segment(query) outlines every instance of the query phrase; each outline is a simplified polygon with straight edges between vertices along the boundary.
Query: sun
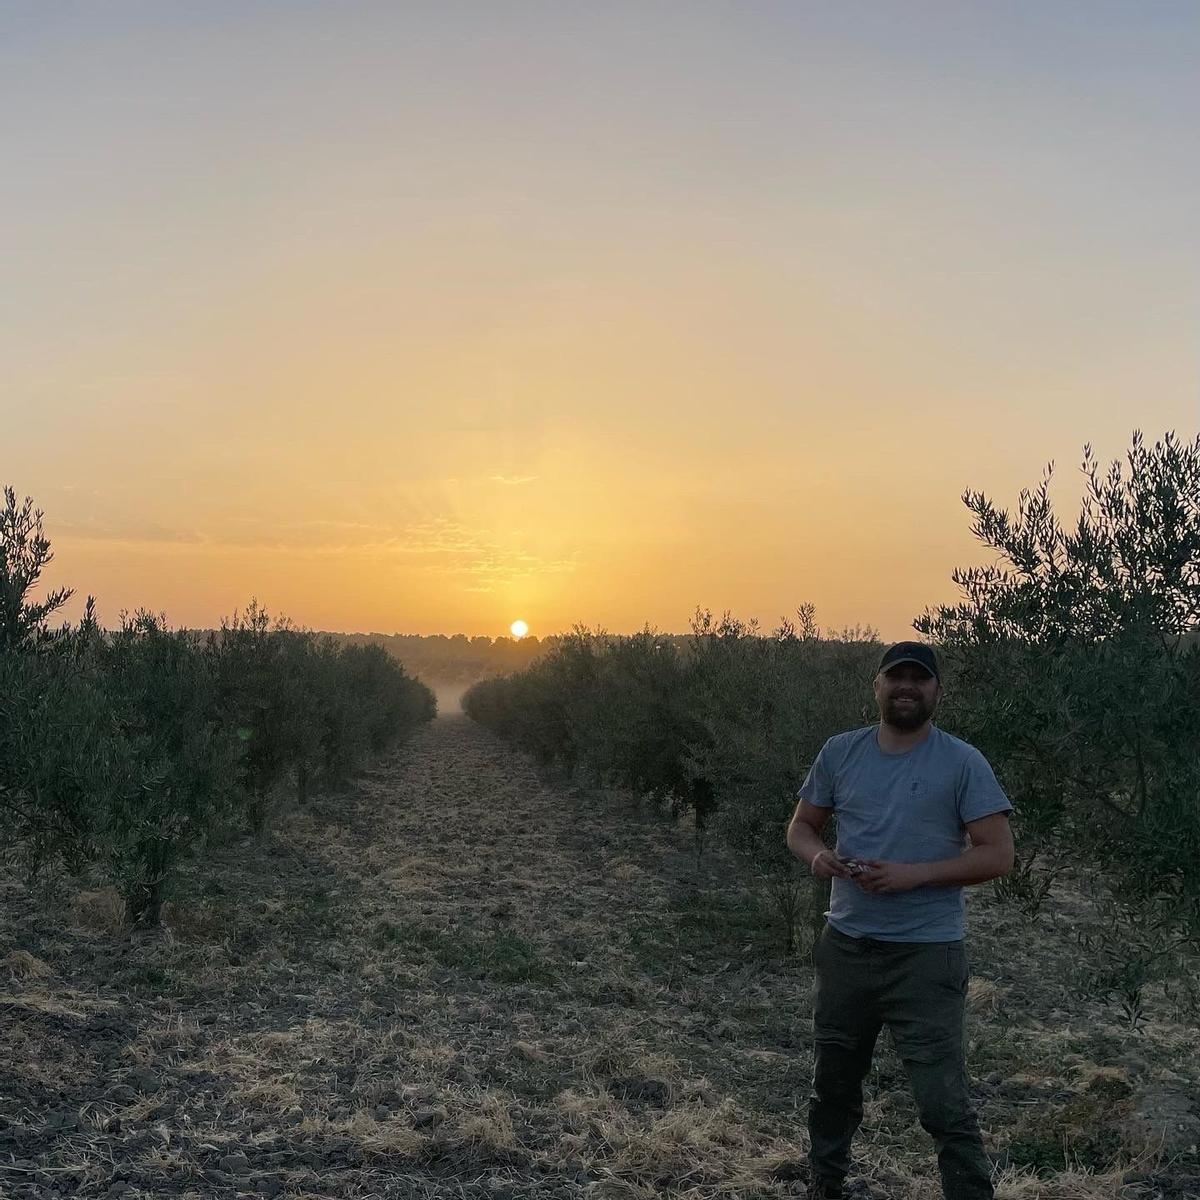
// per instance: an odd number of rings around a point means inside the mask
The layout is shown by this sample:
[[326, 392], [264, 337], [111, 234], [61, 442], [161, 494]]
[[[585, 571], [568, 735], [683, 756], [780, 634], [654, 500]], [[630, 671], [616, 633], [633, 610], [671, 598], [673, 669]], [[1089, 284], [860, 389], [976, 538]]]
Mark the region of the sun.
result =
[[524, 620], [518, 619], [513, 622], [510, 627], [510, 632], [515, 639], [520, 640], [528, 634], [529, 630], [529, 626]]

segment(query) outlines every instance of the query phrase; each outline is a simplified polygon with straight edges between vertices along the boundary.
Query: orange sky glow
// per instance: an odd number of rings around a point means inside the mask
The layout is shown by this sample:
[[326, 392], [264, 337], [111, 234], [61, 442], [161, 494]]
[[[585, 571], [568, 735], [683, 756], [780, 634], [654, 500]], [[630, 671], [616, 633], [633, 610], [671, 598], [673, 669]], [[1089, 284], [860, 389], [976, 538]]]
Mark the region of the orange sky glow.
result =
[[15, 6], [0, 16], [0, 114], [10, 168], [0, 239], [7, 283], [0, 301], [0, 479], [36, 499], [57, 553], [50, 580], [97, 596], [102, 621], [142, 605], [185, 625], [211, 626], [253, 597], [309, 628], [503, 636], [518, 617], [539, 637], [575, 625], [683, 630], [697, 605], [772, 624], [811, 601], [825, 627], [868, 624], [901, 638], [924, 606], [952, 599], [951, 569], [980, 560], [959, 495], [969, 485], [1011, 504], [1053, 458], [1064, 512], [1075, 511], [1084, 441], [1106, 459], [1123, 453], [1133, 429], [1196, 435], [1200, 165], [1194, 152], [1200, 28], [1188, 6], [562, 5], [393, 5]]

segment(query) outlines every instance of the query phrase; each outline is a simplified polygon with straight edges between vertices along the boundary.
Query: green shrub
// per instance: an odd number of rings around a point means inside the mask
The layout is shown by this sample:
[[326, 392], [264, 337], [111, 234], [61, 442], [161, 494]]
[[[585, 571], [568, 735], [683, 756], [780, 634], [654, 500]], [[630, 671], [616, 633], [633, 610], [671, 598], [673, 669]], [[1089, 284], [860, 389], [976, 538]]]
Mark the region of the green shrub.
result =
[[127, 768], [127, 755], [113, 707], [98, 673], [88, 661], [89, 649], [81, 635], [74, 636], [69, 647], [60, 642], [54, 654], [0, 654], [0, 808], [5, 820], [4, 854], [9, 860], [23, 862], [34, 874], [57, 862], [77, 871], [97, 856], [102, 813], [113, 790], [120, 787]]
[[243, 615], [236, 613], [207, 639], [205, 650], [216, 689], [215, 711], [242, 745], [240, 776], [250, 828], [259, 833], [265, 827], [272, 798], [285, 777], [303, 767], [306, 749], [317, 737], [317, 717], [313, 696], [303, 685], [305, 657], [311, 640], [309, 635], [293, 630], [285, 620], [272, 623], [268, 612], [253, 600]]
[[236, 815], [241, 793], [237, 783], [244, 750], [219, 717], [217, 678], [190, 632], [168, 630], [164, 619], [140, 611], [109, 638], [96, 642], [104, 688], [119, 730], [122, 767], [117, 783], [101, 796], [98, 835], [102, 854], [125, 899], [129, 922], [157, 925], [175, 867]]

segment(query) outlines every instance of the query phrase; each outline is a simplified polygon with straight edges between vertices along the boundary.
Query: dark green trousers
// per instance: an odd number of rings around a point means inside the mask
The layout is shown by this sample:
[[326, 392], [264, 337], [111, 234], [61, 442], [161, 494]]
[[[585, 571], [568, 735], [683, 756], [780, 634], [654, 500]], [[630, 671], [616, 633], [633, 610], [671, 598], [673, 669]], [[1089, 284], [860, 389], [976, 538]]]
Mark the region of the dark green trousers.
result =
[[912, 943], [848, 937], [827, 924], [814, 949], [816, 975], [814, 1080], [809, 1109], [810, 1157], [815, 1176], [839, 1183], [849, 1170], [851, 1141], [863, 1118], [862, 1082], [869, 1070], [878, 1033], [886, 1024], [907, 1070], [920, 1122], [935, 1141], [944, 1196], [949, 1200], [991, 1200], [994, 1194], [977, 1119], [970, 1099], [965, 1066], [965, 1000], [969, 973], [963, 942]]

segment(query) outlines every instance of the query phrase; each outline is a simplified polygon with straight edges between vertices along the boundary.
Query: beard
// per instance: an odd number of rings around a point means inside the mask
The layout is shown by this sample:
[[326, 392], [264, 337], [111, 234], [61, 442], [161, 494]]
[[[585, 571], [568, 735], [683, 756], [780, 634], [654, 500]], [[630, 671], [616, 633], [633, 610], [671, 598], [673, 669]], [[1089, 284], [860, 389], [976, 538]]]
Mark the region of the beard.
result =
[[899, 697], [891, 697], [884, 701], [882, 716], [884, 723], [902, 732], [909, 732], [919, 728], [933, 716], [935, 706], [927, 703], [919, 696], [912, 696], [912, 703], [901, 703]]

